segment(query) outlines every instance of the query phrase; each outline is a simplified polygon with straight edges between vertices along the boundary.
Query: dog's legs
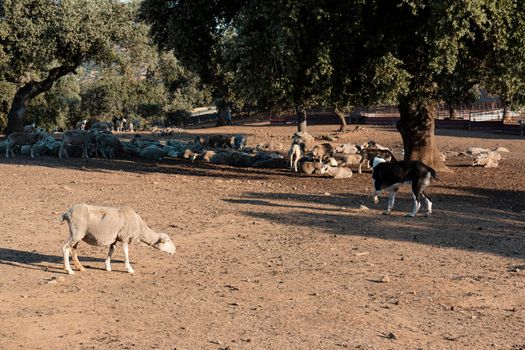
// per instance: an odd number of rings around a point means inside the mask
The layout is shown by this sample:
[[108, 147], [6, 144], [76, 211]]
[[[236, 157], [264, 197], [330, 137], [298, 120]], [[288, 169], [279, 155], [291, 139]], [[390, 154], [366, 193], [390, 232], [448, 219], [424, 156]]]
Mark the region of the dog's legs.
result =
[[421, 205], [417, 195], [413, 192], [412, 191], [413, 202], [414, 200], [414, 205], [411, 213], [410, 213], [405, 216], [414, 217], [420, 208]]
[[390, 214], [393, 208], [395, 200], [397, 189], [392, 189], [390, 192], [388, 204], [386, 211], [382, 214], [388, 215]]
[[378, 196], [381, 192], [380, 185], [376, 183], [376, 180], [374, 179], [372, 179], [372, 187], [374, 188], [374, 192], [373, 190], [372, 194], [374, 204], [377, 204], [379, 201]]
[[412, 194], [414, 202], [414, 206], [412, 212], [406, 216], [416, 217], [415, 216], [420, 208], [421, 207], [420, 198], [422, 195], [423, 190], [428, 186], [429, 180], [427, 175], [425, 178], [422, 178], [417, 181], [413, 182], [412, 183]]
[[423, 191], [421, 192], [422, 196], [425, 202], [426, 214], [426, 216], [430, 216], [432, 213], [432, 202], [429, 196]]

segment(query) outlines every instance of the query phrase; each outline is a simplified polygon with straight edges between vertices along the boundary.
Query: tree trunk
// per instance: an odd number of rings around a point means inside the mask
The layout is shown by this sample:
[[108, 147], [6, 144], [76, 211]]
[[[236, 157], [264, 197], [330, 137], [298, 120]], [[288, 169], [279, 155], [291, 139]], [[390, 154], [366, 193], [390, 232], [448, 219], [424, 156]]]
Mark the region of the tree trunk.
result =
[[306, 110], [301, 106], [296, 106], [296, 112], [298, 120], [297, 122], [298, 126], [298, 131], [301, 132], [307, 132], [307, 119]]
[[7, 126], [4, 131], [6, 136], [14, 132], [24, 132], [24, 121], [23, 119], [26, 113], [28, 105], [31, 99], [32, 83], [30, 83], [25, 85], [17, 91], [14, 97], [12, 104], [7, 116], [8, 121]]
[[503, 123], [512, 121], [511, 120], [511, 117], [508, 109], [507, 104], [503, 104], [503, 110], [502, 121]]
[[346, 129], [347, 124], [346, 121], [344, 113], [336, 107], [334, 111], [337, 116], [338, 116], [340, 123], [340, 127], [339, 131], [343, 133]]
[[401, 100], [399, 106], [400, 118], [396, 126], [402, 137], [404, 148], [404, 160], [418, 160], [438, 171], [451, 171], [446, 166], [441, 159], [440, 154], [436, 146], [434, 133], [435, 125], [436, 103], [432, 101], [426, 101], [422, 103], [417, 103], [406, 98]]
[[228, 105], [224, 105], [219, 108], [217, 121], [216, 126], [231, 125], [232, 125], [231, 109]]
[[455, 106], [449, 104], [449, 118], [452, 119], [460, 119], [459, 117], [459, 113], [455, 107]]
[[6, 136], [13, 132], [24, 132], [24, 121], [23, 119], [27, 111], [27, 108], [31, 100], [38, 95], [51, 89], [53, 85], [59, 78], [72, 72], [80, 65], [81, 61], [80, 59], [77, 64], [66, 66], [62, 66], [54, 68], [49, 71], [48, 76], [45, 80], [39, 82], [33, 81], [33, 80], [22, 86], [15, 94], [8, 116], [8, 122], [5, 131]]

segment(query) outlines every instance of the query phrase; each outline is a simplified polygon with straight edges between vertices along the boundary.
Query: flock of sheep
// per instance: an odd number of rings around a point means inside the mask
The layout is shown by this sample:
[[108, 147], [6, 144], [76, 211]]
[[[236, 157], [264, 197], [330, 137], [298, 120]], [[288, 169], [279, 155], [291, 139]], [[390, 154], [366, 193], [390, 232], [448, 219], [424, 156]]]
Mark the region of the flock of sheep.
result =
[[[303, 132], [294, 133], [288, 153], [283, 144], [273, 140], [247, 148], [247, 136], [240, 134], [229, 136], [225, 135], [197, 136], [193, 141], [187, 142], [171, 139], [164, 143], [158, 140], [145, 138], [138, 134], [129, 141], [121, 141], [113, 132], [113, 123], [96, 122], [91, 125], [89, 130], [84, 130], [86, 123], [82, 120], [76, 130], [69, 130], [54, 136], [48, 134], [43, 130], [30, 125], [25, 131], [12, 133], [0, 145], [0, 151], [5, 153], [6, 158], [15, 157], [15, 149], [19, 149], [20, 154], [33, 157], [47, 155], [67, 158], [71, 155], [86, 158], [99, 155], [105, 158], [114, 158], [118, 156], [136, 157], [154, 160], [169, 158], [187, 159], [193, 162], [201, 162], [242, 167], [271, 168], [288, 169], [305, 174], [324, 174], [336, 178], [348, 178], [352, 176], [351, 165], [355, 167], [360, 174], [364, 164], [369, 165], [374, 157], [384, 158], [388, 161], [395, 158], [389, 149], [371, 141], [362, 145], [346, 143], [335, 147], [328, 143], [317, 144], [313, 136]], [[474, 158], [473, 166], [496, 167], [501, 158], [500, 154], [501, 148], [493, 151], [487, 149], [474, 148], [467, 150], [466, 155]]]
[[0, 151], [5, 153], [6, 158], [15, 157], [15, 149], [19, 149], [20, 154], [34, 157], [45, 155], [69, 158], [70, 155], [86, 158], [99, 155], [105, 158], [114, 158], [118, 156], [136, 157], [154, 160], [169, 158], [185, 159], [190, 161], [244, 167], [289, 169], [306, 174], [326, 174], [335, 178], [348, 178], [353, 175], [350, 166], [355, 165], [360, 174], [363, 163], [368, 163], [376, 156], [389, 160], [394, 157], [389, 150], [371, 141], [363, 145], [344, 144], [334, 148], [330, 143], [315, 144], [315, 139], [307, 133], [298, 132], [293, 135], [291, 145], [287, 153], [284, 144], [273, 140], [247, 148], [247, 136], [240, 134], [229, 136], [225, 135], [197, 136], [193, 141], [185, 142], [173, 139], [163, 142], [153, 139], [149, 139], [137, 134], [129, 141], [121, 141], [113, 132], [113, 123], [95, 122], [85, 131], [85, 122], [79, 122], [77, 130], [69, 130], [54, 136], [47, 134], [43, 129], [27, 126], [25, 132], [16, 132], [9, 135], [0, 145]]

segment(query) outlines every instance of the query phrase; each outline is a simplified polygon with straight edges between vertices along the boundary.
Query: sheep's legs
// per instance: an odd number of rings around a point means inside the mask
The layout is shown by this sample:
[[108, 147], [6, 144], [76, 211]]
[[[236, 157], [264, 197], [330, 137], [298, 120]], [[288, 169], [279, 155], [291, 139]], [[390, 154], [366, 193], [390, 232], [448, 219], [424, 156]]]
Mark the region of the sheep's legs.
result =
[[128, 242], [124, 242], [122, 243], [125, 260], [125, 266], [126, 268], [129, 273], [134, 273], [134, 271], [130, 264], [129, 259], [129, 253]]
[[69, 239], [68, 239], [63, 247], [64, 263], [65, 270], [69, 273], [67, 274], [74, 274], [74, 272], [71, 267], [70, 264], [69, 260], [69, 256], [71, 244], [71, 240]]
[[70, 248], [71, 252], [71, 254], [74, 266], [80, 271], [86, 271], [84, 267], [83, 267], [78, 259], [77, 253], [77, 249], [78, 243], [76, 244]]
[[62, 144], [59, 151], [59, 158], [62, 159], [62, 155], [64, 154], [66, 158], [70, 158], [69, 157], [67, 153], [67, 149], [66, 145]]
[[112, 271], [110, 262], [113, 252], [114, 254], [115, 248], [116, 243], [114, 243], [110, 245], [107, 257], [105, 261], [105, 267], [106, 271]]
[[84, 145], [83, 145], [82, 149], [83, 148], [82, 158], [89, 159], [88, 152], [88, 146]]

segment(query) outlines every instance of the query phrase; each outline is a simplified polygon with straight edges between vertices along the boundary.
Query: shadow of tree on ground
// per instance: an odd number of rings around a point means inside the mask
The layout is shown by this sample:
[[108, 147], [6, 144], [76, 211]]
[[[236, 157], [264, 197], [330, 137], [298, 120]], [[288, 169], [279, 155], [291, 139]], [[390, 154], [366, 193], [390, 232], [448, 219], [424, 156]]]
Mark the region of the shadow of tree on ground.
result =
[[422, 244], [495, 254], [515, 258], [525, 258], [525, 192], [476, 188], [458, 188], [463, 194], [434, 194], [434, 214], [429, 217], [418, 216], [414, 219], [403, 216], [411, 210], [412, 202], [408, 194], [400, 194], [396, 200], [395, 210], [390, 216], [380, 215], [388, 199], [382, 198], [379, 206], [371, 209], [361, 207], [373, 205], [369, 195], [347, 193], [330, 195], [283, 193], [246, 193], [242, 199], [225, 199], [225, 201], [246, 205], [247, 209], [242, 212], [246, 216], [276, 223], [280, 225], [320, 229], [331, 234], [373, 237], [387, 240], [416, 242]]

